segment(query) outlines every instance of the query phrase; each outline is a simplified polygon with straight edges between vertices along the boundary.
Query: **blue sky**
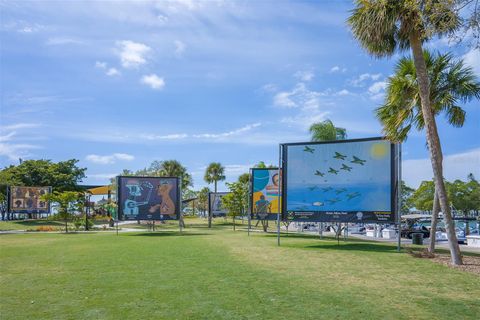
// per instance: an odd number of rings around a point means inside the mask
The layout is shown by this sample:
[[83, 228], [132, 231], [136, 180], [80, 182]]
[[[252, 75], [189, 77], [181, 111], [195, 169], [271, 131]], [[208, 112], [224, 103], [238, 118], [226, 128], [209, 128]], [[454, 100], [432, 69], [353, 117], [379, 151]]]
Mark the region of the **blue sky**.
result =
[[[218, 161], [226, 166], [227, 181], [232, 181], [256, 162], [278, 163], [278, 143], [309, 141], [308, 125], [329, 118], [338, 126], [346, 127], [350, 138], [380, 136], [381, 128], [371, 112], [382, 102], [386, 79], [400, 55], [380, 60], [369, 57], [353, 38], [345, 22], [352, 7], [351, 1], [300, 2], [296, 1], [227, 2], [221, 1], [198, 2], [184, 0], [178, 1], [109, 2], [1, 1], [0, 53], [1, 97], [0, 122], [0, 166], [18, 163], [18, 158], [29, 159], [45, 158], [57, 161], [75, 158], [88, 169], [85, 183], [102, 184], [123, 169], [137, 170], [146, 167], [154, 160], [178, 159], [192, 172], [196, 189], [204, 186], [203, 173], [209, 162]], [[445, 175], [447, 179], [464, 178], [470, 171], [480, 177], [480, 103], [476, 101], [464, 106], [468, 121], [462, 129], [449, 128], [441, 117], [439, 124], [445, 158]], [[403, 147], [403, 177], [410, 185], [417, 186], [419, 182], [432, 176], [423, 133], [413, 133]], [[434, 40], [428, 46], [442, 52], [451, 51], [463, 58], [480, 74], [480, 55], [478, 51], [450, 44], [444, 40]]]

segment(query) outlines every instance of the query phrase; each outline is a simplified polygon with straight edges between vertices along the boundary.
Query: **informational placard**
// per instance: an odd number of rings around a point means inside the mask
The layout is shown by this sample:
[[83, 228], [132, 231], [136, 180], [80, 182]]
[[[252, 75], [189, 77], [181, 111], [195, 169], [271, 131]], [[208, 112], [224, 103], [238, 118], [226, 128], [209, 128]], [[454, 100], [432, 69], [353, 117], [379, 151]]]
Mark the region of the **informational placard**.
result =
[[209, 206], [208, 210], [212, 217], [223, 217], [228, 215], [228, 210], [223, 206], [222, 199], [224, 196], [228, 194], [228, 192], [210, 192], [209, 195]]
[[362, 222], [395, 223], [395, 213], [397, 186], [398, 147], [390, 142], [381, 138], [370, 139], [345, 140], [317, 143], [296, 143], [282, 145], [282, 160], [284, 168], [283, 192], [284, 196], [284, 210], [287, 220], [296, 221], [327, 222]]
[[251, 194], [250, 205], [252, 214], [251, 218], [259, 220], [277, 220], [277, 216], [280, 211], [281, 206], [280, 173], [278, 168], [251, 168]]
[[180, 186], [178, 177], [145, 177], [119, 176], [117, 179], [118, 211], [120, 220], [178, 220], [180, 216], [181, 198]]
[[25, 213], [29, 214], [33, 213], [40, 214], [50, 214], [50, 205], [48, 201], [42, 199], [43, 196], [51, 193], [52, 189], [51, 187], [36, 187], [16, 186], [12, 186], [7, 190], [9, 190], [8, 205], [8, 209], [10, 213]]

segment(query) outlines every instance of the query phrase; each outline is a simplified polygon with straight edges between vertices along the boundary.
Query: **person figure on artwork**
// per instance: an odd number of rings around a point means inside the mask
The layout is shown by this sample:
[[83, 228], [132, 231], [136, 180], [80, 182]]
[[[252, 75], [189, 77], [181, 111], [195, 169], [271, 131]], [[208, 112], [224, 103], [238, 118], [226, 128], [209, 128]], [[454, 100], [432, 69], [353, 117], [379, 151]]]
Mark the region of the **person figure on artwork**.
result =
[[278, 196], [279, 190], [279, 176], [277, 173], [273, 175], [271, 179], [273, 183], [266, 186], [266, 191], [268, 196]]
[[159, 210], [161, 215], [175, 215], [175, 205], [171, 197], [170, 196], [170, 192], [174, 185], [167, 183], [163, 184], [160, 184], [157, 188], [157, 195], [161, 198], [161, 202], [160, 203], [150, 207], [149, 212], [153, 213]]
[[270, 202], [267, 200], [266, 200], [264, 195], [261, 195], [259, 200], [255, 202], [255, 206], [256, 212], [259, 218], [264, 219], [267, 217], [270, 210]]

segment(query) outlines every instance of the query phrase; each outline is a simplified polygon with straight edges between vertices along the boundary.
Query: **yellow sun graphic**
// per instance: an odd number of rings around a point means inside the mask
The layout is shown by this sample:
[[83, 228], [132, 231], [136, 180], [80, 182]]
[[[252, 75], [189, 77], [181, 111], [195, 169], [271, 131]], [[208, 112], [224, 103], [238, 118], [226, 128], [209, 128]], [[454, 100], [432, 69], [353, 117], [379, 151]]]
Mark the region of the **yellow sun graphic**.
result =
[[387, 156], [388, 150], [387, 145], [383, 143], [374, 143], [371, 147], [370, 153], [373, 159], [381, 159]]

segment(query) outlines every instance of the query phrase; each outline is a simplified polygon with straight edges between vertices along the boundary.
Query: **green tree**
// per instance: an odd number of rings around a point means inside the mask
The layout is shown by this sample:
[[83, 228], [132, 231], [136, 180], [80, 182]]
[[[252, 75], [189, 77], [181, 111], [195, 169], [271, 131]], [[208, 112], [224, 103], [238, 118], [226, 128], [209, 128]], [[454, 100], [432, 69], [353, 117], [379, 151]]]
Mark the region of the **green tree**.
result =
[[324, 141], [339, 140], [343, 140], [347, 138], [347, 133], [345, 128], [335, 127], [331, 120], [328, 119], [324, 121], [312, 124], [309, 129], [311, 136], [311, 141]]
[[226, 184], [230, 192], [222, 198], [222, 203], [224, 207], [228, 210], [228, 215], [233, 217], [233, 228], [235, 232], [235, 220], [237, 216], [243, 216], [247, 212], [249, 199], [249, 187], [248, 183], [237, 181], [239, 182], [227, 183]]
[[[432, 106], [434, 117], [444, 114], [451, 125], [455, 127], [463, 126], [465, 119], [465, 111], [458, 105], [480, 96], [480, 86], [472, 70], [464, 66], [462, 60], [455, 60], [451, 54], [433, 54], [424, 50], [424, 54], [430, 85], [430, 101]], [[413, 128], [420, 130], [424, 129], [425, 124], [422, 113], [419, 88], [417, 84], [416, 68], [413, 60], [408, 57], [402, 57], [396, 66], [394, 75], [388, 79], [386, 92], [385, 103], [375, 110], [377, 118], [381, 121], [385, 135], [391, 140], [402, 142], [406, 140], [409, 133]], [[433, 200], [433, 207], [429, 251], [434, 254], [435, 246], [436, 229], [438, 218], [439, 207], [437, 195]]]
[[53, 191], [76, 191], [80, 190], [78, 184], [85, 176], [86, 168], [81, 168], [77, 166], [78, 160], [72, 159], [65, 161], [61, 161], [56, 163], [49, 160], [29, 160], [23, 161], [18, 165], [11, 165], [0, 170], [0, 210], [6, 210], [7, 196], [7, 186], [52, 186]]
[[[426, 50], [424, 54], [430, 85], [430, 101], [435, 116], [442, 114], [446, 116], [448, 123], [455, 127], [464, 126], [466, 112], [458, 105], [480, 97], [480, 85], [472, 69], [465, 66], [462, 60], [455, 60], [451, 54], [434, 54]], [[421, 107], [420, 93], [417, 83], [417, 76], [414, 61], [409, 57], [402, 57], [397, 64], [394, 73], [387, 81], [385, 103], [375, 110], [377, 118], [381, 121], [385, 135], [391, 140], [401, 142], [405, 141], [412, 127], [418, 130], [424, 130], [425, 124]]]
[[248, 173], [243, 173], [245, 174], [241, 174], [238, 178], [238, 182], [243, 183], [248, 185], [248, 184], [250, 180], [250, 174]]
[[203, 213], [203, 217], [208, 209], [208, 194], [211, 192], [209, 188], [208, 187], [204, 187], [198, 192], [197, 207], [199, 211]]
[[406, 184], [402, 179], [401, 184], [401, 214], [407, 214], [411, 211], [409, 210], [414, 207], [414, 204], [412, 200], [412, 196], [415, 191], [416, 190], [406, 185]]
[[58, 215], [60, 219], [64, 220], [65, 224], [65, 232], [68, 233], [68, 220], [74, 217], [75, 213], [83, 211], [84, 200], [83, 193], [79, 192], [72, 191], [68, 191], [60, 192], [56, 191], [52, 193], [42, 196], [43, 200], [58, 204]]
[[271, 164], [270, 165], [266, 165], [264, 161], [260, 161], [260, 162], [254, 165], [254, 168], [276, 168], [276, 166]]
[[[225, 168], [219, 163], [213, 162], [209, 164], [209, 165], [206, 169], [204, 177], [205, 182], [209, 184], [214, 183], [214, 189], [215, 195], [217, 192], [217, 182], [225, 180], [225, 176], [224, 174]], [[208, 227], [211, 228], [211, 224], [212, 220], [211, 212], [209, 212], [208, 219]]]
[[433, 181], [422, 181], [420, 185], [411, 196], [411, 200], [416, 209], [424, 211], [431, 212], [433, 207], [435, 188]]
[[461, 265], [463, 262], [455, 231], [449, 206], [446, 188], [443, 180], [442, 155], [441, 147], [432, 105], [430, 99], [430, 89], [428, 73], [423, 53], [423, 43], [432, 37], [454, 32], [460, 25], [460, 20], [452, 0], [401, 1], [393, 0], [356, 0], [356, 6], [348, 20], [355, 37], [370, 54], [377, 57], [386, 57], [391, 56], [398, 50], [411, 49], [417, 77], [417, 81], [428, 146], [437, 194], [446, 225], [451, 258], [454, 265]]
[[179, 161], [175, 160], [167, 160], [163, 161], [154, 161], [147, 170], [150, 175], [161, 176], [168, 176], [179, 177], [181, 180], [181, 184], [182, 190], [187, 190], [188, 186], [193, 186], [193, 181], [191, 175], [187, 171], [186, 167], [183, 166]]

